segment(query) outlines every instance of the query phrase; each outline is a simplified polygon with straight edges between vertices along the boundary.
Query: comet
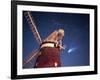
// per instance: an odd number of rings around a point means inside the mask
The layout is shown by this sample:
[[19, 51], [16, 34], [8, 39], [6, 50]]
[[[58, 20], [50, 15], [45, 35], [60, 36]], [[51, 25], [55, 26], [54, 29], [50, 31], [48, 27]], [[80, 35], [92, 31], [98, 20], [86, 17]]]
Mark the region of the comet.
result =
[[77, 48], [75, 46], [74, 48], [70, 48], [68, 51], [68, 53], [70, 53], [76, 50]]

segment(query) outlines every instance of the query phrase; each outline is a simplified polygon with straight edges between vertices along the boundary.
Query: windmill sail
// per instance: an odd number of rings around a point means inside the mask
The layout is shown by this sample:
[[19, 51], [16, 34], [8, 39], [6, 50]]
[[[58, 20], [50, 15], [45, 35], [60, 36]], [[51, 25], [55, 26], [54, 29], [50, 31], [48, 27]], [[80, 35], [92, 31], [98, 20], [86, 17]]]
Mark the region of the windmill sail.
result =
[[40, 51], [38, 50], [34, 50], [24, 59], [23, 63], [23, 67], [27, 66], [25, 65], [31, 63], [33, 59], [37, 58], [40, 54]]
[[34, 36], [35, 36], [36, 39], [39, 44], [43, 43], [42, 42], [40, 35], [37, 29], [34, 21], [32, 17], [30, 12], [25, 12], [25, 15], [29, 24]]
[[[39, 45], [43, 42], [42, 41], [41, 38], [37, 29], [34, 21], [32, 17], [30, 11], [29, 13], [28, 11], [24, 13], [30, 27], [33, 34]], [[37, 57], [40, 53], [39, 50], [35, 50], [34, 52], [34, 50], [24, 59], [23, 63], [23, 67], [24, 67], [28, 64], [32, 62], [33, 59]]]

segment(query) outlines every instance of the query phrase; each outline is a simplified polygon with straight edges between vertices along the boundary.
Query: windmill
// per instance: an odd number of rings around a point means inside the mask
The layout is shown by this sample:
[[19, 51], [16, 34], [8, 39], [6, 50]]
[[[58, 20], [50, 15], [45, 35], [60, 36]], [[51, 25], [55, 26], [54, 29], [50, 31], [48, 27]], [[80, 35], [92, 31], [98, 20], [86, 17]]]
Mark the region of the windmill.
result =
[[64, 36], [64, 30], [62, 29], [55, 30], [55, 31], [51, 33], [48, 37], [42, 40], [36, 26], [33, 18], [30, 12], [28, 11], [24, 13], [28, 23], [33, 34], [40, 47], [39, 49], [32, 51], [31, 55], [30, 53], [28, 57], [24, 59], [23, 64], [23, 68], [26, 64], [31, 63], [31, 62], [34, 58], [36, 59], [34, 67], [37, 68], [52, 67], [59, 67], [61, 66], [60, 55], [60, 51], [65, 48], [62, 46], [62, 40]]

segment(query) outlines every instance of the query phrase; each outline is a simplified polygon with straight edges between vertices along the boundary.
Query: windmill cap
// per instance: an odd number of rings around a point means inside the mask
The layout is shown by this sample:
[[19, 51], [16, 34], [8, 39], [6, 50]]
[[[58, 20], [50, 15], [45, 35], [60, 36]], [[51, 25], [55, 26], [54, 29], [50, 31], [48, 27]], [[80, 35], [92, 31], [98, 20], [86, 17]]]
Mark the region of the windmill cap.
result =
[[60, 35], [64, 36], [64, 29], [59, 29], [58, 32]]

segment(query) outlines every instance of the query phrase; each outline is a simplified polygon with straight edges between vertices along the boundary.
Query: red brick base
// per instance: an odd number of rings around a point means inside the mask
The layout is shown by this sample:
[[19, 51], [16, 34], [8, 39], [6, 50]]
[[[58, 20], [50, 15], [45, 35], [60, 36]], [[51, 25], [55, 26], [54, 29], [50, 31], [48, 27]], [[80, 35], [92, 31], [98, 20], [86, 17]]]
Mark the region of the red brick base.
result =
[[60, 57], [60, 50], [57, 48], [53, 48], [49, 47], [51, 48], [48, 47], [46, 48], [42, 48], [41, 51], [41, 55], [39, 56], [38, 57], [35, 64], [35, 68], [41, 68], [54, 67], [60, 67], [61, 66]]

